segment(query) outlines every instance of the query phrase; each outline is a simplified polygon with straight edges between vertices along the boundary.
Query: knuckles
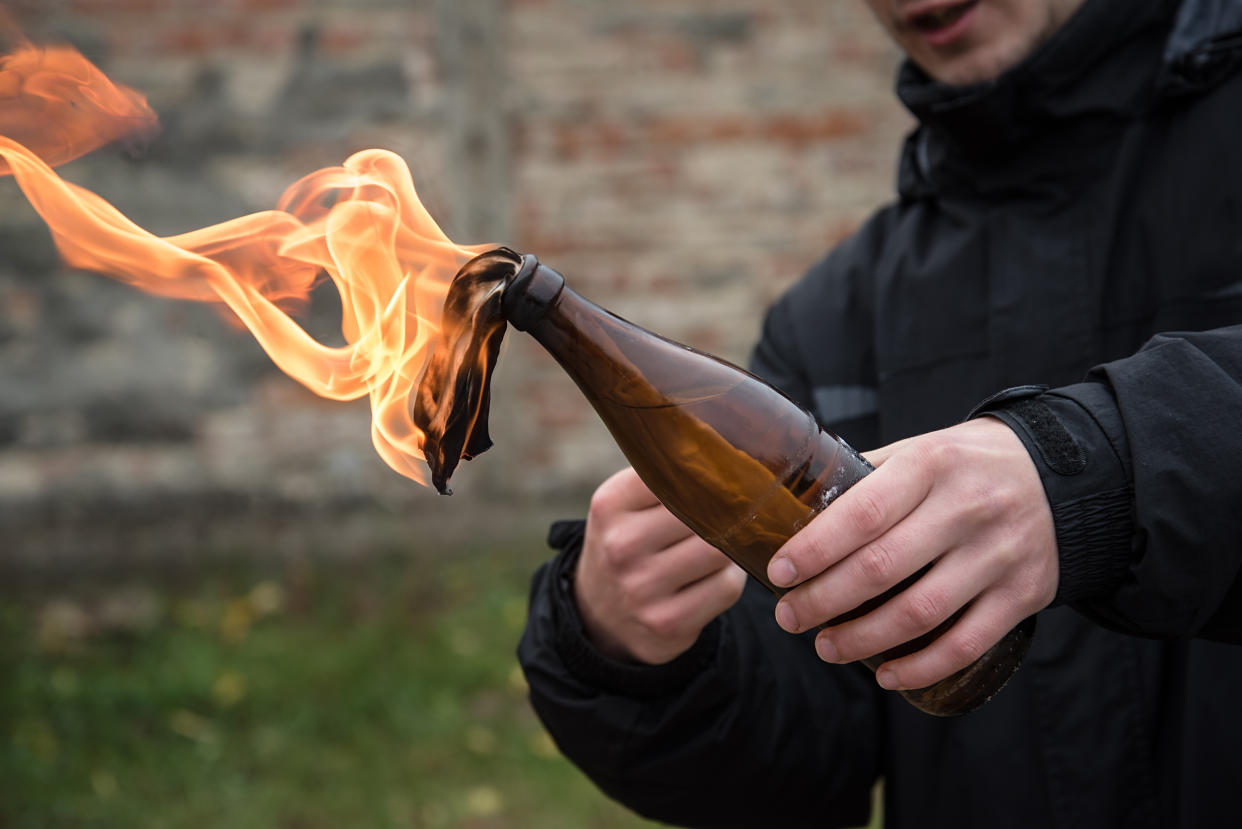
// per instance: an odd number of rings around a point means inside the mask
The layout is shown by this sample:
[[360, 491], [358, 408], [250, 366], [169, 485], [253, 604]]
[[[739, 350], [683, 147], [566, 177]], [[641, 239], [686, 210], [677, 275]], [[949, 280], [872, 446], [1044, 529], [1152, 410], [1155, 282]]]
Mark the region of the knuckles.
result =
[[634, 521], [614, 516], [594, 518], [596, 523], [592, 524], [592, 518], [588, 518], [588, 537], [587, 546], [592, 549], [592, 553], [600, 558], [605, 566], [614, 571], [624, 571], [630, 569], [638, 561], [642, 560], [650, 550], [650, 545], [644, 533], [643, 527]]
[[623, 522], [617, 522], [605, 528], [601, 536], [601, 545], [607, 558], [616, 565], [623, 565], [631, 556], [637, 545], [634, 531]]
[[618, 486], [613, 483], [615, 478], [606, 481], [597, 488], [592, 495], [589, 503], [587, 517], [588, 523], [606, 524], [617, 514], [621, 511], [621, 494]]
[[886, 587], [896, 582], [896, 563], [892, 552], [886, 543], [877, 540], [855, 554], [858, 569], [865, 580], [870, 584]]
[[638, 612], [636, 619], [649, 635], [657, 639], [673, 641], [680, 639], [684, 633], [684, 620], [677, 614], [670, 612], [661, 605], [656, 605], [643, 608]]
[[942, 432], [930, 433], [919, 445], [918, 450], [923, 468], [928, 471], [935, 472], [940, 470], [960, 468], [964, 461], [963, 455], [967, 450], [956, 439]]
[[911, 466], [911, 474], [924, 478], [934, 478], [938, 471], [952, 465], [954, 450], [953, 444], [938, 433], [931, 433], [913, 441], [903, 453], [903, 461]]
[[851, 500], [851, 507], [848, 514], [848, 518], [855, 532], [864, 539], [873, 537], [881, 532], [886, 526], [886, 510], [877, 496], [869, 489], [855, 489], [856, 494]]
[[972, 630], [961, 630], [954, 628], [941, 637], [945, 653], [952, 663], [952, 670], [956, 671], [976, 661], [986, 652], [989, 646], [978, 633]]
[[1012, 515], [1014, 508], [1018, 506], [1008, 494], [996, 488], [981, 483], [967, 489], [960, 501], [961, 522], [975, 526], [983, 526], [996, 520], [998, 516]]
[[911, 595], [903, 597], [900, 610], [904, 627], [916, 636], [932, 629], [949, 615], [948, 601], [946, 596], [938, 590], [923, 588], [905, 591]]

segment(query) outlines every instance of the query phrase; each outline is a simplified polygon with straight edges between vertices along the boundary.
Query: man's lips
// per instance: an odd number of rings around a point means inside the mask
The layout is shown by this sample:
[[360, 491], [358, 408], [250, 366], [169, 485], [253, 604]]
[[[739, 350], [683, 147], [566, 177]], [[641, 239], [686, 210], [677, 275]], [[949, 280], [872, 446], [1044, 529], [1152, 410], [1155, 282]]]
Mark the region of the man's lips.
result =
[[977, 0], [965, 0], [965, 2], [939, 2], [926, 4], [903, 15], [904, 23], [910, 28], [926, 36], [945, 35], [977, 4]]

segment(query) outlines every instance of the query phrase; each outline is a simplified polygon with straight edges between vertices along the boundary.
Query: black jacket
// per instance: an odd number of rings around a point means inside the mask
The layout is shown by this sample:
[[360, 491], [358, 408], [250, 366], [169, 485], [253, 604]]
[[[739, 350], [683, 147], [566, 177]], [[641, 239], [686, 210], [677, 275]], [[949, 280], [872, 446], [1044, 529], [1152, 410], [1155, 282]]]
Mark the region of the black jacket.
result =
[[680, 658], [660, 667], [620, 664], [601, 656], [584, 637], [568, 581], [581, 540], [581, 523], [557, 525], [550, 539], [563, 553], [535, 574], [528, 625], [519, 649], [535, 708], [564, 752], [611, 795], [646, 815], [685, 825], [775, 827], [855, 825], [866, 822], [872, 786], [883, 777], [886, 824], [895, 827], [1198, 827], [1236, 823], [1242, 768], [1242, 586], [1242, 361], [1242, 325], [1242, 292], [1242, 3], [1232, 0], [1091, 0], [1032, 57], [994, 83], [967, 89], [947, 89], [905, 65], [897, 91], [921, 122], [902, 150], [898, 198], [823, 261], [771, 309], [752, 365], [857, 446], [872, 446], [952, 424], [999, 389], [1022, 385], [987, 401], [981, 408], [1011, 423], [1033, 454], [1053, 507], [1062, 564], [1057, 606], [1041, 613], [1033, 649], [1011, 683], [981, 710], [960, 719], [936, 720], [879, 689], [864, 669], [819, 663], [806, 637], [786, 636], [772, 621], [772, 599], [755, 585]]

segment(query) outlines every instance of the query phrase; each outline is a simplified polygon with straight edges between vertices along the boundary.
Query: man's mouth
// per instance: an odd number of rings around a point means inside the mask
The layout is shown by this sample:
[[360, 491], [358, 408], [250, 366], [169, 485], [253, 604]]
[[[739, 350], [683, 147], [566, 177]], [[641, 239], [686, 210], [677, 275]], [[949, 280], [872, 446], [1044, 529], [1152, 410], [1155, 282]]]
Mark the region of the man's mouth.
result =
[[916, 12], [907, 17], [907, 22], [911, 27], [924, 34], [931, 34], [947, 29], [959, 20], [976, 5], [977, 0], [966, 0], [968, 1], [944, 5], [937, 5], [935, 8]]

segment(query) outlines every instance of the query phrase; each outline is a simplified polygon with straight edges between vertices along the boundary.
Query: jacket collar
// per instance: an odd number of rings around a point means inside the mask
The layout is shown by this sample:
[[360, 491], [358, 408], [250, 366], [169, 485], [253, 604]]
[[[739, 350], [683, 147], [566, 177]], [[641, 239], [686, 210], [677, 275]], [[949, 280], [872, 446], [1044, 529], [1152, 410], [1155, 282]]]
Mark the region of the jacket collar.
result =
[[[917, 198], [948, 189], [980, 192], [998, 189], [1052, 187], [1065, 192], [1096, 162], [1095, 151], [1106, 151], [1109, 136], [1160, 100], [1210, 89], [1242, 65], [1242, 0], [1088, 0], [1066, 24], [1027, 59], [992, 82], [970, 86], [951, 86], [936, 82], [907, 60], [900, 68], [896, 93], [921, 124], [904, 144], [897, 186], [903, 198]], [[1010, 163], [1018, 152], [1024, 157], [1022, 166]]]
[[1096, 115], [1127, 115], [1148, 102], [1161, 66], [1161, 51], [1173, 24], [1177, 3], [1173, 0], [1088, 0], [1068, 22], [1024, 61], [992, 81], [970, 86], [952, 86], [934, 81], [910, 61], [904, 62], [898, 77], [897, 94], [910, 111], [939, 138], [974, 155], [1004, 153], [1052, 129], [1064, 130], [1068, 118]]

